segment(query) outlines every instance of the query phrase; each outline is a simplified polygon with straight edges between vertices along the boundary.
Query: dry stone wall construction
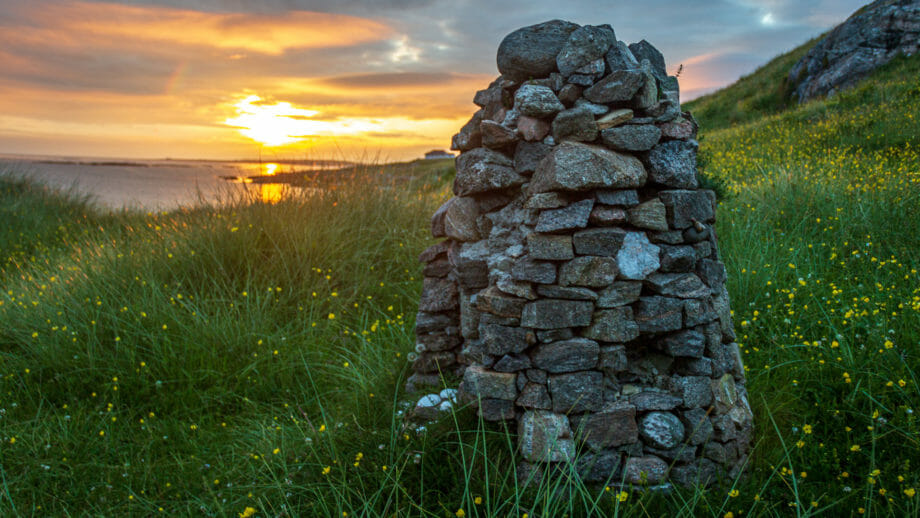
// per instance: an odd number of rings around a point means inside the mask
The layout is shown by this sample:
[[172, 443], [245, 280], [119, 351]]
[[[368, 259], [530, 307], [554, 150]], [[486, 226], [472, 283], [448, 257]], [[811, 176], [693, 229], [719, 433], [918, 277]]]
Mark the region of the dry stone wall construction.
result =
[[[459, 152], [453, 197], [432, 215], [431, 234], [444, 240], [421, 253], [425, 276], [417, 320], [417, 352], [407, 390], [439, 390], [443, 373], [460, 376], [459, 398], [475, 404], [483, 420], [517, 420], [521, 477], [538, 474], [560, 462], [574, 462], [584, 481], [697, 485], [736, 475], [746, 462], [752, 431], [752, 415], [745, 389], [744, 371], [732, 326], [725, 271], [713, 226], [717, 204], [713, 192], [698, 187], [696, 172], [696, 121], [680, 108], [678, 78], [667, 75], [663, 55], [645, 40], [628, 46], [617, 39], [610, 25], [586, 26], [555, 20], [514, 31], [501, 42], [496, 59], [501, 76], [473, 97], [478, 110], [452, 141]], [[428, 396], [418, 412], [428, 416], [441, 399]]]

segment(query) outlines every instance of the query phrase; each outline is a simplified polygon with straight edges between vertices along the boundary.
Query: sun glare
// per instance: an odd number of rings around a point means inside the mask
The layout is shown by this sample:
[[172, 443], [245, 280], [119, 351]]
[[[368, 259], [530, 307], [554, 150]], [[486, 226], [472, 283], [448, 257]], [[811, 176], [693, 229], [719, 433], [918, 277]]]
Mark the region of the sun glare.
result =
[[312, 117], [320, 113], [316, 111], [297, 108], [287, 102], [280, 102], [273, 104], [262, 103], [262, 98], [256, 95], [249, 95], [235, 104], [237, 115], [224, 121], [226, 124], [237, 127], [242, 135], [262, 143], [268, 146], [277, 146], [294, 143], [304, 139], [301, 117]]

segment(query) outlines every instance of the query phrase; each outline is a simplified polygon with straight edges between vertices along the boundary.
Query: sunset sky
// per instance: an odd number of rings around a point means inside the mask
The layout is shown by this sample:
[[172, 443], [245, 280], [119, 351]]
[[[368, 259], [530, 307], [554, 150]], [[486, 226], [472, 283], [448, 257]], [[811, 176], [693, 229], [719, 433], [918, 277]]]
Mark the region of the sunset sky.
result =
[[476, 109], [470, 99], [498, 75], [494, 53], [503, 36], [519, 27], [559, 17], [582, 24], [611, 23], [619, 39], [630, 43], [645, 38], [664, 52], [671, 73], [682, 63], [682, 99], [686, 100], [729, 83], [772, 58], [839, 23], [866, 2], [862, 0], [650, 0], [646, 1], [474, 0], [139, 0], [116, 2], [57, 0], [3, 0], [0, 4], [0, 153], [153, 158], [254, 158], [260, 156], [286, 158], [397, 160], [415, 158], [428, 149], [449, 147], [451, 137]]

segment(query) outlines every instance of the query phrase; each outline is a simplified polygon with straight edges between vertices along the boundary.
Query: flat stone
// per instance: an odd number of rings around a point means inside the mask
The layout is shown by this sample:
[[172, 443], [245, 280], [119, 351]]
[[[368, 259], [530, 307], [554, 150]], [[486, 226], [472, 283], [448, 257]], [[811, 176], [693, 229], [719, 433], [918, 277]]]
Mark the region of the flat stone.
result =
[[658, 346], [669, 355], [678, 357], [702, 358], [705, 348], [705, 337], [701, 332], [694, 330], [685, 330], [666, 336], [658, 340]]
[[531, 353], [531, 360], [535, 366], [550, 373], [572, 372], [594, 368], [598, 361], [599, 347], [597, 342], [583, 338], [575, 338], [536, 346]]
[[444, 228], [447, 236], [458, 241], [477, 241], [480, 237], [476, 223], [479, 212], [478, 204], [473, 198], [467, 197], [458, 197], [452, 199], [448, 204], [444, 219]]
[[643, 232], [627, 232], [622, 245], [616, 256], [616, 261], [620, 278], [634, 280], [641, 280], [659, 268], [659, 247], [651, 243]]
[[525, 141], [532, 142], [542, 141], [546, 136], [550, 134], [551, 126], [549, 122], [539, 119], [522, 115], [518, 117], [517, 126], [518, 132]]
[[628, 360], [625, 353], [625, 347], [621, 345], [612, 345], [608, 346], [604, 346], [600, 348], [598, 368], [604, 371], [610, 376], [626, 370], [628, 365]]
[[559, 193], [553, 192], [547, 192], [545, 193], [538, 193], [528, 197], [524, 207], [530, 209], [549, 209], [563, 207], [569, 203], [566, 197]]
[[675, 447], [681, 443], [684, 439], [684, 429], [683, 425], [678, 417], [668, 412], [657, 411], [653, 411], [640, 418], [638, 424], [639, 434], [646, 443], [653, 447], [667, 450]]
[[546, 388], [543, 384], [528, 382], [521, 391], [520, 395], [515, 401], [515, 405], [525, 408], [532, 409], [541, 409], [548, 410], [552, 408], [552, 401]]
[[647, 286], [656, 294], [680, 298], [701, 298], [710, 295], [710, 288], [703, 283], [698, 276], [692, 273], [655, 273], [648, 276], [645, 281]]
[[583, 106], [577, 107], [565, 110], [557, 114], [552, 123], [552, 134], [557, 143], [564, 140], [581, 141], [590, 142], [596, 139], [598, 135], [598, 130], [595, 124], [594, 115], [589, 109]]
[[417, 336], [417, 347], [420, 346], [426, 351], [437, 352], [452, 349], [461, 343], [460, 337], [455, 334], [452, 335], [444, 333], [426, 333]]
[[650, 181], [670, 187], [684, 189], [694, 189], [698, 187], [696, 176], [697, 153], [698, 145], [695, 141], [687, 141], [673, 140], [657, 144], [649, 153], [646, 162], [648, 169], [648, 177]]
[[477, 148], [461, 154], [456, 160], [457, 172], [454, 184], [454, 193], [459, 196], [504, 189], [525, 183], [525, 178], [514, 171], [512, 161], [506, 156], [498, 152], [484, 148]]
[[575, 469], [581, 479], [586, 482], [601, 483], [610, 483], [617, 480], [617, 475], [621, 460], [621, 454], [617, 451], [606, 450], [597, 452], [588, 452], [584, 453], [576, 459]]
[[437, 258], [446, 254], [450, 246], [450, 241], [442, 241], [427, 248], [419, 255], [418, 260], [421, 263], [428, 263], [435, 260]]
[[667, 209], [668, 220], [672, 228], [683, 229], [688, 228], [694, 225], [694, 221], [702, 223], [712, 223], [715, 219], [715, 208], [716, 202], [714, 192], [707, 190], [667, 190], [659, 192], [659, 197]]
[[571, 327], [582, 327], [590, 324], [593, 306], [592, 302], [558, 299], [542, 299], [527, 304], [524, 308], [521, 320], [521, 326], [539, 329], [553, 329]]
[[562, 414], [599, 411], [603, 403], [603, 376], [601, 372], [595, 371], [583, 371], [578, 372], [552, 375], [548, 376], [548, 387], [553, 403], [553, 411]]
[[568, 41], [571, 33], [578, 29], [579, 25], [558, 19], [547, 22], [522, 28], [506, 35], [498, 47], [497, 58], [498, 69], [503, 76], [514, 81], [522, 81], [535, 77], [547, 77], [556, 70], [556, 57]]
[[712, 396], [711, 379], [703, 376], [688, 376], [682, 377], [674, 376], [671, 380], [676, 392], [680, 393], [686, 408], [696, 408], [707, 407], [712, 401]]
[[569, 421], [566, 416], [547, 411], [536, 410], [534, 411], [525, 411], [520, 419], [518, 427], [518, 445], [522, 456], [527, 460], [533, 462], [550, 462], [569, 461], [574, 459], [575, 448]]
[[479, 328], [479, 336], [486, 349], [489, 354], [496, 356], [504, 355], [510, 353], [519, 353], [525, 350], [528, 346], [528, 330], [514, 326], [505, 326], [497, 324], [480, 323]]
[[456, 359], [454, 353], [446, 351], [440, 352], [424, 352], [414, 361], [412, 366], [414, 371], [424, 373], [439, 373], [444, 371], [456, 363]]
[[599, 205], [595, 205], [589, 217], [589, 223], [594, 225], [603, 226], [607, 226], [622, 225], [628, 221], [628, 217], [626, 211], [622, 208]]
[[531, 362], [529, 358], [524, 355], [511, 354], [502, 356], [492, 367], [492, 369], [498, 372], [509, 373], [516, 372], [527, 369], [531, 367]]
[[636, 410], [633, 405], [623, 402], [606, 403], [599, 411], [576, 418], [572, 418], [572, 423], [576, 431], [576, 438], [595, 451], [606, 449], [636, 442], [638, 438], [638, 431], [636, 419]]
[[660, 245], [661, 250], [660, 259], [660, 270], [663, 272], [688, 272], [692, 270], [696, 262], [696, 252], [694, 247], [688, 245], [676, 246]]
[[583, 98], [579, 98], [574, 102], [574, 106], [578, 108], [584, 108], [590, 111], [593, 115], [597, 116], [601, 116], [610, 112], [610, 108], [605, 105], [592, 103]]
[[595, 193], [597, 202], [602, 204], [629, 207], [638, 205], [639, 200], [637, 191], [629, 189], [624, 190], [599, 190]]
[[502, 421], [514, 419], [515, 415], [513, 402], [505, 399], [483, 399], [479, 401], [478, 410], [478, 414], [484, 421]]
[[535, 234], [529, 234], [527, 237], [527, 247], [529, 252], [529, 256], [534, 259], [555, 260], [565, 260], [573, 258], [574, 254], [571, 236], [565, 235]]
[[495, 399], [514, 400], [517, 396], [517, 390], [515, 384], [516, 375], [512, 373], [504, 373], [491, 371], [477, 365], [472, 365], [466, 368], [461, 386], [461, 391], [473, 399]]
[[619, 154], [606, 148], [575, 142], [566, 141], [559, 144], [537, 166], [529, 189], [530, 193], [552, 191], [582, 191], [600, 188], [633, 188], [643, 186], [646, 180], [646, 174], [641, 162], [633, 156]]
[[585, 25], [572, 32], [569, 38], [556, 57], [557, 68], [564, 77], [568, 77], [576, 73], [591, 75], [597, 74], [596, 65], [592, 68], [585, 68], [592, 66], [596, 61], [600, 60], [600, 73], [603, 73], [605, 63], [602, 59], [611, 46], [617, 41], [613, 29], [609, 26], [595, 26]]
[[505, 126], [500, 123], [488, 120], [483, 120], [480, 127], [482, 135], [482, 142], [485, 147], [496, 149], [500, 149], [509, 146], [518, 140], [518, 136], [515, 130]]
[[668, 464], [663, 460], [655, 456], [647, 455], [646, 456], [634, 457], [629, 457], [625, 463], [623, 481], [626, 483], [639, 485], [642, 484], [659, 484], [665, 480], [668, 472]]
[[556, 281], [556, 268], [555, 264], [547, 262], [537, 261], [527, 256], [518, 259], [512, 267], [512, 278], [521, 281], [525, 281], [543, 284], [550, 284]]
[[540, 213], [537, 223], [535, 228], [536, 232], [551, 232], [563, 230], [569, 230], [586, 227], [588, 223], [588, 219], [594, 203], [593, 199], [588, 199], [573, 203], [565, 207], [557, 209], [545, 210]]
[[601, 135], [603, 143], [607, 146], [618, 151], [636, 152], [647, 151], [653, 148], [659, 141], [662, 135], [661, 129], [653, 125], [626, 125], [602, 130]]
[[456, 324], [456, 318], [450, 315], [420, 311], [417, 313], [415, 321], [415, 331], [418, 335], [440, 331], [448, 327]]
[[583, 96], [591, 102], [605, 104], [618, 102], [629, 101], [636, 93], [642, 85], [644, 81], [644, 76], [641, 71], [633, 70], [617, 70], [606, 76], [584, 91]]
[[639, 69], [639, 63], [633, 55], [626, 44], [619, 40], [616, 44], [612, 45], [606, 54], [605, 59], [608, 69], [612, 71], [632, 69]]
[[515, 95], [514, 108], [522, 115], [537, 118], [549, 118], [566, 108], [559, 100], [551, 89], [547, 87], [529, 84], [525, 84], [518, 89]]
[[422, 292], [420, 297], [419, 306], [419, 310], [425, 312], [434, 313], [452, 310], [458, 307], [458, 293], [456, 283], [450, 280], [442, 278], [425, 278], [423, 282]]
[[598, 292], [596, 306], [599, 308], [613, 308], [628, 305], [638, 300], [642, 289], [642, 283], [637, 281], [616, 281], [609, 286]]
[[639, 329], [633, 318], [632, 308], [623, 306], [625, 307], [596, 311], [593, 316], [591, 325], [582, 332], [583, 336], [596, 340], [606, 342], [627, 342], [639, 337]]
[[640, 297], [634, 316], [641, 333], [659, 333], [680, 330], [683, 326], [683, 300], [659, 296]]
[[514, 170], [520, 174], [528, 174], [533, 172], [541, 160], [551, 151], [552, 147], [542, 142], [519, 142], [515, 148], [514, 161]]
[[647, 390], [634, 395], [630, 397], [630, 402], [635, 406], [637, 411], [642, 412], [653, 410], [660, 410], [664, 411], [671, 410], [682, 404], [683, 400], [667, 392], [651, 391]]
[[615, 109], [595, 121], [596, 130], [607, 131], [626, 123], [634, 117], [634, 112], [629, 109]]
[[490, 288], [479, 293], [476, 298], [475, 307], [480, 310], [498, 316], [503, 317], [520, 318], [524, 307], [527, 301], [516, 297], [509, 297], [503, 294], [494, 288]]
[[580, 255], [607, 256], [615, 256], [619, 251], [623, 243], [627, 233], [626, 231], [618, 228], [611, 229], [603, 228], [590, 228], [576, 232], [573, 236], [573, 244], [576, 253]]
[[666, 207], [658, 198], [654, 198], [632, 208], [628, 212], [630, 223], [636, 227], [654, 230], [664, 231], [668, 230], [667, 212]]
[[551, 298], [574, 300], [595, 301], [598, 297], [597, 293], [587, 288], [552, 285], [542, 285], [537, 287], [537, 292], [539, 296]]
[[580, 256], [562, 264], [559, 271], [559, 284], [563, 286], [571, 286], [602, 287], [611, 284], [617, 276], [617, 261], [610, 257], [594, 256]]

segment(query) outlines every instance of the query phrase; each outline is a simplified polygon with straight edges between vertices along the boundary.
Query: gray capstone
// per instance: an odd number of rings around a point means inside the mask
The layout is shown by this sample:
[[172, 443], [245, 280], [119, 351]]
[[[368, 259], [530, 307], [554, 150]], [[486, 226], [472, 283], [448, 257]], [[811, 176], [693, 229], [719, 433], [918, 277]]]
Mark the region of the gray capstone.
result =
[[569, 39], [570, 34], [580, 27], [573, 23], [561, 20], [553, 20], [548, 22], [521, 28], [507, 35], [499, 45], [497, 56], [498, 69], [503, 76], [514, 81], [522, 81], [535, 77], [546, 77], [556, 70], [556, 57]]

